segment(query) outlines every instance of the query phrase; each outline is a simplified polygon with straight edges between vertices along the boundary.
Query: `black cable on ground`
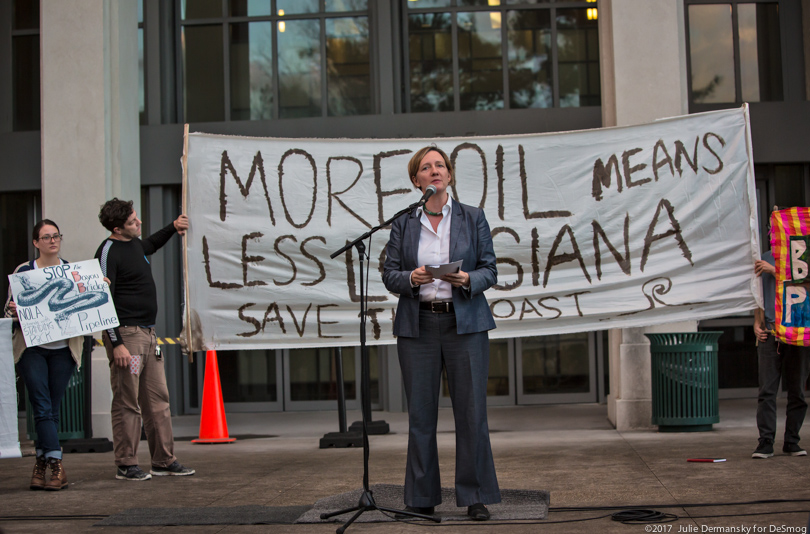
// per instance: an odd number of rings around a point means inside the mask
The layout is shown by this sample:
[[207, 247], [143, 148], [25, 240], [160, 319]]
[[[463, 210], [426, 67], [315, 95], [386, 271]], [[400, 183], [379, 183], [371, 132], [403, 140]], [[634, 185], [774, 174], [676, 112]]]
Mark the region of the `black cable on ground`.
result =
[[55, 520], [102, 520], [108, 518], [110, 515], [90, 514], [86, 515], [77, 514], [73, 515], [36, 515], [14, 516], [0, 516], [0, 521], [32, 521]]
[[[810, 502], [810, 499], [766, 499], [764, 500], [742, 501], [719, 503], [685, 503], [663, 504], [647, 504], [633, 505], [632, 508], [683, 508], [706, 507], [727, 506], [748, 505], [765, 504], [788, 503], [805, 503]], [[549, 512], [560, 512], [606, 510], [623, 510], [630, 509], [632, 506], [604, 506], [600, 507], [549, 507]]]
[[622, 511], [613, 513], [610, 519], [626, 524], [666, 523], [673, 522], [679, 519], [677, 515], [649, 509], [629, 509]]
[[[627, 524], [644, 524], [665, 523], [677, 521], [682, 518], [675, 514], [660, 512], [652, 508], [688, 508], [734, 506], [764, 504], [791, 503], [810, 503], [810, 499], [768, 499], [764, 500], [721, 503], [694, 503], [663, 505], [641, 505], [638, 509], [625, 506], [583, 507], [563, 507], [549, 508], [549, 513], [568, 512], [585, 512], [619, 510], [615, 513], [592, 517], [566, 520], [536, 520], [488, 521], [482, 524], [497, 526], [516, 524], [536, 524], [540, 525], [585, 522], [609, 517], [613, 520]], [[755, 516], [777, 513], [781, 514], [796, 513], [810, 513], [810, 510], [781, 510], [779, 511], [770, 511], [727, 514], [717, 514], [701, 516], [689, 515], [687, 519]], [[434, 524], [419, 521], [394, 519], [398, 521], [418, 526], [428, 527], [457, 526], [459, 521], [450, 521]]]

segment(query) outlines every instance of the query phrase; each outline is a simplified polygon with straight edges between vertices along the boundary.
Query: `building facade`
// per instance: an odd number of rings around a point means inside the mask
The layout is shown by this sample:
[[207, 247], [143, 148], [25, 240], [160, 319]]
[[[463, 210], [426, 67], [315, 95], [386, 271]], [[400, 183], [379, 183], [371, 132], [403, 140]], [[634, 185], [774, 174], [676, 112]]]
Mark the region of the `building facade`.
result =
[[[761, 235], [765, 236], [769, 206], [810, 205], [810, 0], [286, 0], [0, 0], [0, 162], [0, 264], [6, 273], [33, 254], [29, 231], [42, 215], [57, 221], [66, 237], [62, 252], [71, 259], [90, 258], [105, 234], [95, 217], [99, 206], [112, 195], [136, 200], [147, 233], [163, 226], [180, 213], [183, 124], [189, 123], [192, 131], [265, 137], [386, 138], [465, 136], [550, 132], [649, 122], [663, 117], [750, 104]], [[489, 397], [491, 405], [607, 401], [610, 420], [620, 428], [645, 426], [649, 408], [649, 352], [638, 329], [492, 341]], [[331, 349], [231, 351], [218, 355], [224, 398], [229, 411], [334, 409], [335, 368]], [[720, 359], [721, 395], [756, 395], [756, 360], [751, 315], [673, 327], [722, 330]], [[181, 243], [176, 239], [152, 261], [161, 300], [157, 329], [163, 338], [175, 338], [181, 328]], [[205, 358], [189, 362], [169, 343], [167, 371], [175, 414], [199, 412]], [[394, 347], [371, 348], [373, 402], [376, 407], [400, 411], [404, 404]], [[349, 407], [358, 407], [359, 358], [353, 349], [342, 349]], [[94, 384], [95, 428], [103, 428], [105, 384]], [[92, 358], [97, 383], [107, 364], [102, 350]]]

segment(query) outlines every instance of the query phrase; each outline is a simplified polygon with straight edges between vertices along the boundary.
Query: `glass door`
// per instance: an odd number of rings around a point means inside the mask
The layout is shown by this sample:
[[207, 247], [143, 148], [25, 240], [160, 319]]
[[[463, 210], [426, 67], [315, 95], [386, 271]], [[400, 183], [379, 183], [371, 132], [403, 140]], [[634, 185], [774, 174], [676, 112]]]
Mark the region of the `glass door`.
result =
[[281, 364], [280, 351], [272, 350], [236, 350], [234, 351], [218, 351], [217, 355], [223, 398], [226, 410], [233, 412], [246, 412], [279, 411], [283, 409], [281, 390]]
[[575, 334], [553, 335], [519, 338], [515, 340], [517, 404], [583, 403], [584, 402], [597, 402], [595, 333], [576, 333]]
[[[333, 348], [285, 349], [284, 356], [285, 411], [305, 410], [337, 410], [337, 373]], [[355, 347], [342, 347], [344, 389], [347, 410], [360, 410], [359, 392], [361, 380], [359, 350]], [[380, 347], [369, 346], [370, 389], [372, 409], [379, 405], [380, 393]]]
[[[502, 339], [500, 340], [490, 340], [490, 361], [487, 388], [487, 406], [514, 405], [515, 394], [514, 385], [514, 339]], [[447, 381], [445, 369], [442, 370], [442, 384], [440, 402], [441, 407], [452, 407]]]

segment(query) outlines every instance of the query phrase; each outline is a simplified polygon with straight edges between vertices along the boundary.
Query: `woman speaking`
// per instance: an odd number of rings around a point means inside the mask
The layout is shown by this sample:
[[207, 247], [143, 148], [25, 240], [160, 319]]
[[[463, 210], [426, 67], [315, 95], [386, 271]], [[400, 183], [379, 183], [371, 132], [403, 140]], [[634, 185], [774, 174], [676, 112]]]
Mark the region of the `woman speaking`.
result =
[[[384, 266], [383, 282], [389, 291], [399, 294], [394, 330], [405, 387], [409, 414], [409, 435], [404, 500], [407, 511], [430, 515], [442, 500], [436, 435], [442, 366], [446, 369], [456, 428], [456, 470], [455, 493], [457, 506], [467, 506], [467, 514], [474, 520], [485, 521], [491, 516], [485, 505], [501, 501], [490, 444], [486, 407], [489, 355], [488, 330], [495, 328], [495, 323], [483, 292], [497, 281], [496, 261], [489, 226], [482, 210], [452, 201], [448, 189], [454, 182], [453, 166], [446, 153], [433, 145], [417, 150], [407, 166], [412, 185], [424, 192], [431, 184], [436, 190], [423, 207], [393, 221]], [[428, 266], [460, 261], [460, 271], [434, 279]]]

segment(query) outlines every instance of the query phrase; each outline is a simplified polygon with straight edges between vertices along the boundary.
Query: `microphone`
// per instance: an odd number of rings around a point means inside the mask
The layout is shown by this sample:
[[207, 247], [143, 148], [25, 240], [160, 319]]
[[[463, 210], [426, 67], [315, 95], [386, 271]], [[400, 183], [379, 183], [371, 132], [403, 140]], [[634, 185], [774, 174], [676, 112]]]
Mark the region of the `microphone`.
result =
[[431, 196], [437, 192], [437, 190], [435, 186], [431, 184], [426, 189], [422, 197], [418, 203], [417, 202], [417, 207], [421, 207], [425, 205], [425, 204]]

